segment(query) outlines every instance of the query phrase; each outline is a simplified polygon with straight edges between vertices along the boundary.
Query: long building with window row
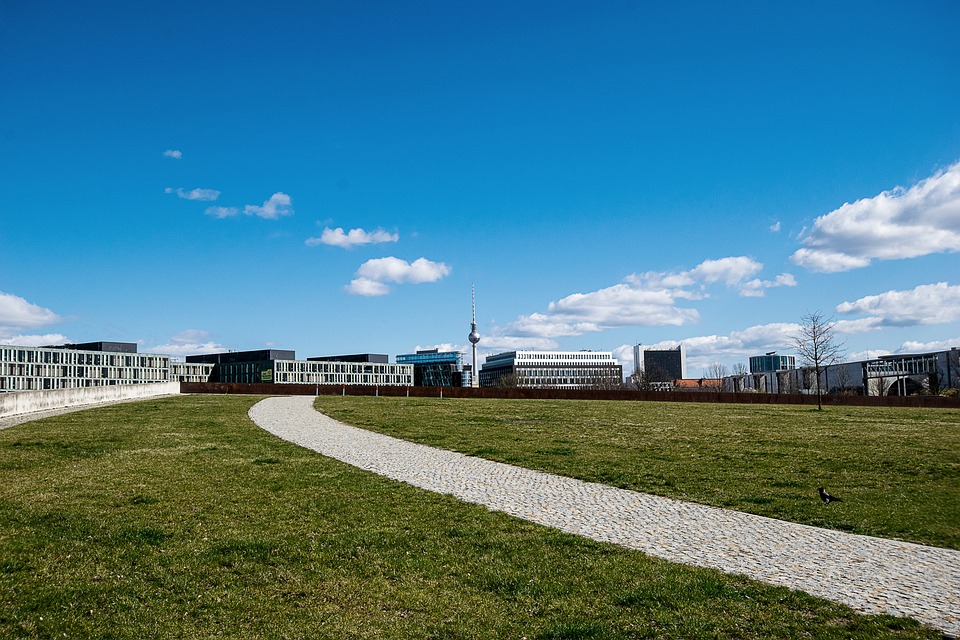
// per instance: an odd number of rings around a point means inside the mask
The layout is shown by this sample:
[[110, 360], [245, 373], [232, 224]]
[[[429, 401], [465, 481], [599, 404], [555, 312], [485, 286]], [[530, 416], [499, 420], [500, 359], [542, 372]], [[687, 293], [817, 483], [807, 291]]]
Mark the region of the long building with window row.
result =
[[209, 380], [213, 382], [234, 383], [265, 383], [290, 384], [413, 386], [413, 366], [387, 363], [387, 356], [376, 354], [361, 354], [337, 357], [333, 360], [321, 357], [298, 361], [293, 350], [264, 349], [251, 351], [208, 354], [187, 357], [187, 363], [213, 365]]
[[480, 371], [480, 385], [484, 387], [507, 386], [562, 389], [607, 389], [620, 387], [623, 381], [621, 365], [617, 363], [610, 352], [576, 351], [510, 351], [487, 357]]
[[165, 382], [170, 380], [170, 359], [168, 355], [137, 353], [135, 343], [87, 343], [79, 345], [49, 346], [44, 347], [0, 346], [0, 392], [64, 389], [140, 383]]

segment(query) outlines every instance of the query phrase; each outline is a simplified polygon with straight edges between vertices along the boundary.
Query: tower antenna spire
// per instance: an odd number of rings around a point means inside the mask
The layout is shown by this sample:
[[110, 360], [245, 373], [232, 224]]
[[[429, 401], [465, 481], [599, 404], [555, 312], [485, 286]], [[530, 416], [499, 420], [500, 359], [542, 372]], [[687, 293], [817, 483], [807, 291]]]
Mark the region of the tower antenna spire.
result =
[[472, 345], [472, 359], [473, 361], [471, 375], [471, 387], [479, 387], [479, 372], [477, 366], [477, 344], [480, 340], [480, 336], [477, 330], [475, 308], [475, 284], [471, 282], [471, 331], [468, 338]]

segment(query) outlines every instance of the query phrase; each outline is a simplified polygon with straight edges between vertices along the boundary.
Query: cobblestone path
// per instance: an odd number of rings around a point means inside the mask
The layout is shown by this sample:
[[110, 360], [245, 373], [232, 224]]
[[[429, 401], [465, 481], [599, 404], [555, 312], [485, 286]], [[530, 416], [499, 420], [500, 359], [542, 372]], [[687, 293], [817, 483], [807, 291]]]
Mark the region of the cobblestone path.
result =
[[344, 425], [312, 409], [313, 397], [266, 398], [248, 412], [255, 423], [282, 438], [357, 467], [428, 490], [449, 495], [543, 525], [604, 542], [613, 543], [672, 561], [712, 568], [795, 589], [847, 605], [862, 612], [909, 616], [951, 635], [960, 634], [960, 551], [931, 547], [828, 530], [634, 492], [525, 469], [416, 444]]

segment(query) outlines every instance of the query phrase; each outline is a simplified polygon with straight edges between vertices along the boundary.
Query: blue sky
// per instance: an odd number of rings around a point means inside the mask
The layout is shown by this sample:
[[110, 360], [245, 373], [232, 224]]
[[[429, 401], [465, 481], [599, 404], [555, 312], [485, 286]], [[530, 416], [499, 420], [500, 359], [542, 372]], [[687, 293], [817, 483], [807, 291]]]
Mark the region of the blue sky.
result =
[[960, 346], [960, 40], [957, 2], [605, 2], [598, 7], [566, 2], [207, 2], [0, 2], [0, 344], [37, 344], [102, 340], [136, 341], [141, 351], [185, 354], [269, 346], [296, 350], [298, 357], [363, 352], [398, 354], [432, 346], [468, 350], [471, 283], [475, 283], [481, 355], [515, 348], [608, 349], [632, 368], [631, 344], [685, 344], [694, 375], [716, 361], [731, 366], [766, 350], [787, 352], [800, 317], [817, 310], [835, 318], [849, 357]]

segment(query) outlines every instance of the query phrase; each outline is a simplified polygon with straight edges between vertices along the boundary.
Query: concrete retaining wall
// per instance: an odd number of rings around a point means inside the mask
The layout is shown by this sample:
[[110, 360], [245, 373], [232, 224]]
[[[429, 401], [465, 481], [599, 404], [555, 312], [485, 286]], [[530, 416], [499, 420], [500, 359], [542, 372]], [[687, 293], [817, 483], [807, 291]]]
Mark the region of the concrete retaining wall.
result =
[[0, 418], [10, 416], [40, 411], [116, 401], [180, 394], [180, 382], [166, 382], [164, 383], [151, 383], [52, 390], [0, 393]]

